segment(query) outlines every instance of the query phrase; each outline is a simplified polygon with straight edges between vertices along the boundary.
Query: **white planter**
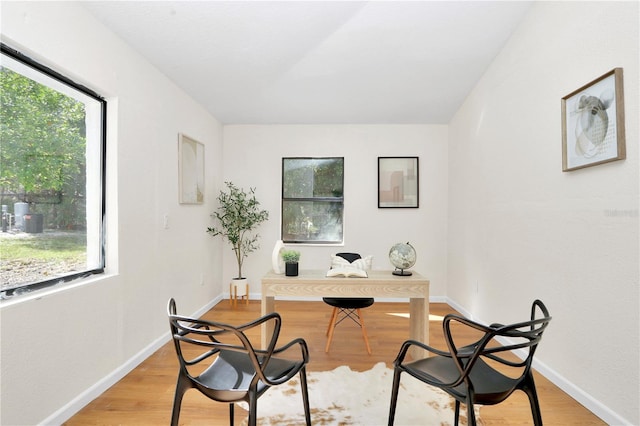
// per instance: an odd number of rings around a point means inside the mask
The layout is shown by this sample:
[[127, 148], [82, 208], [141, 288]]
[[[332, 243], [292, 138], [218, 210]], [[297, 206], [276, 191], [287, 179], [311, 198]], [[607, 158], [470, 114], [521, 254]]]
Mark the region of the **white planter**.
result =
[[233, 279], [230, 284], [229, 287], [230, 302], [232, 306], [237, 306], [237, 300], [239, 296], [241, 298], [246, 297], [246, 305], [249, 301], [249, 288], [248, 279], [243, 278], [241, 279]]

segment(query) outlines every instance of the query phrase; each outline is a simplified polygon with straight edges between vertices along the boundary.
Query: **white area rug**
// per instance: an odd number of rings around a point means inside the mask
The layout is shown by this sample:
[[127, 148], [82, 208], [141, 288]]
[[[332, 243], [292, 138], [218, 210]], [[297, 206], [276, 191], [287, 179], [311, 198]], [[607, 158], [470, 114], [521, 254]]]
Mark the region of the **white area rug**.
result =
[[[348, 366], [341, 366], [332, 371], [307, 373], [312, 425], [363, 425], [368, 426], [387, 425], [388, 419], [393, 371], [383, 363], [378, 363], [370, 370], [363, 372], [352, 371]], [[425, 384], [404, 373], [401, 378], [401, 382], [395, 419], [395, 426], [419, 425], [421, 426], [450, 425], [454, 422], [454, 401], [448, 394]], [[280, 426], [304, 424], [304, 414], [299, 380], [296, 378], [283, 385], [270, 388], [258, 401], [258, 425], [276, 425]], [[466, 412], [462, 405], [460, 424], [466, 424]], [[246, 404], [240, 403], [243, 408], [248, 409]]]

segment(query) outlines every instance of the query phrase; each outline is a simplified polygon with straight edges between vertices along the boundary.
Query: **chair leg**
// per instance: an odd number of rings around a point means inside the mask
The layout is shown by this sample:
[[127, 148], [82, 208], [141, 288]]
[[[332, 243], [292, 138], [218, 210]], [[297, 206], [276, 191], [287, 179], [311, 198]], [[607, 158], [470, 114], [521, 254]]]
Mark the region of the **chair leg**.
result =
[[527, 379], [521, 388], [527, 395], [529, 400], [532, 413], [533, 422], [535, 426], [541, 426], [543, 425], [540, 408], [535, 385], [534, 380], [531, 374], [528, 380]]
[[177, 426], [179, 420], [181, 405], [184, 393], [191, 388], [191, 384], [187, 378], [182, 375], [182, 373], [179, 373], [177, 382], [176, 387], [172, 412], [171, 426]]
[[304, 366], [300, 371], [299, 375], [300, 375], [301, 388], [302, 392], [305, 417], [306, 426], [311, 426], [310, 408], [308, 391], [306, 373], [306, 369]]
[[230, 426], [233, 426], [234, 424], [234, 403], [230, 403], [229, 406], [229, 410]]
[[394, 372], [392, 390], [389, 415], [388, 422], [388, 426], [393, 426], [394, 424], [396, 407], [397, 405], [397, 401], [399, 390], [400, 380], [402, 371], [398, 367], [394, 368]]
[[362, 316], [361, 311], [360, 309], [356, 309], [362, 331], [363, 336], [367, 350], [367, 351], [370, 356], [372, 352], [370, 346], [365, 326], [364, 320]]
[[454, 426], [458, 426], [459, 425], [460, 409], [460, 401], [456, 399], [455, 402], [455, 411], [454, 422]]
[[328, 353], [329, 351], [333, 336], [336, 324], [337, 314], [337, 308], [334, 308], [334, 309], [328, 331], [328, 336], [326, 345], [325, 349], [325, 353]]
[[467, 401], [467, 425], [470, 426], [476, 426], [476, 422], [474, 406], [473, 402], [469, 401]]
[[338, 308], [334, 307], [332, 311], [332, 313], [327, 330], [326, 335], [328, 336], [333, 324], [334, 324], [335, 321], [337, 316]]
[[249, 394], [249, 409], [248, 426], [256, 426], [257, 422], [257, 401], [258, 397], [256, 389], [250, 389]]

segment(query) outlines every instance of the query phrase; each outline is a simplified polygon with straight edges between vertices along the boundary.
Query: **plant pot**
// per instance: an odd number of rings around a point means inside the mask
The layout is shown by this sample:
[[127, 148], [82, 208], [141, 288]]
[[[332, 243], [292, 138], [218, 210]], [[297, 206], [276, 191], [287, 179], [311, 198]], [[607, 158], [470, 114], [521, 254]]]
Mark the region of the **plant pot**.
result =
[[233, 278], [229, 286], [229, 290], [230, 302], [232, 306], [237, 306], [237, 300], [239, 296], [241, 299], [246, 297], [246, 305], [249, 301], [249, 288], [248, 279], [244, 278]]
[[297, 263], [286, 263], [285, 266], [285, 275], [288, 276], [298, 276], [298, 268], [299, 264]]
[[233, 278], [231, 282], [231, 286], [232, 292], [238, 296], [243, 296], [247, 295], [248, 287], [248, 279], [246, 278]]

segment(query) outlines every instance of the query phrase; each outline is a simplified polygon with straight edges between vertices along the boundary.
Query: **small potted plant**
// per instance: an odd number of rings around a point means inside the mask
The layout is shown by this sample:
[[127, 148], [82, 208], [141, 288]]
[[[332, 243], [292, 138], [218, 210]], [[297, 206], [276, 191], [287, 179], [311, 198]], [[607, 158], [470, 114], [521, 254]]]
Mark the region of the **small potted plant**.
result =
[[300, 256], [300, 252], [295, 250], [283, 250], [281, 255], [285, 263], [285, 276], [298, 276], [298, 264]]

